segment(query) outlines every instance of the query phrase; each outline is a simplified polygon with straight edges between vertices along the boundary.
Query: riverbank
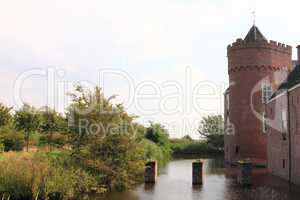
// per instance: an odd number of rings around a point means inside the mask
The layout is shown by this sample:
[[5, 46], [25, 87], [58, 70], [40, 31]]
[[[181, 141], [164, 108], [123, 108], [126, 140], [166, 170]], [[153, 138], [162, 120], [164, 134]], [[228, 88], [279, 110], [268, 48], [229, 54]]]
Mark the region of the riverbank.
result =
[[171, 142], [172, 156], [176, 158], [186, 158], [203, 157], [207, 157], [222, 156], [225, 154], [224, 153], [223, 149], [214, 148], [207, 143], [207, 141], [203, 140], [196, 140], [176, 139], [170, 139]]

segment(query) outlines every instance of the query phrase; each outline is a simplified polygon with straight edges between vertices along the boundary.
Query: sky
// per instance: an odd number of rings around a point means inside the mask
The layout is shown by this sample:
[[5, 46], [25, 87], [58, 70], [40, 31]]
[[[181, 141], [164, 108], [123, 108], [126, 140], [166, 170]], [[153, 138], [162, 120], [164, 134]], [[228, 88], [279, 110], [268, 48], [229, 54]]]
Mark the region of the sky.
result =
[[253, 16], [251, 12], [255, 10], [257, 25], [266, 38], [294, 46], [293, 55], [295, 59], [295, 48], [300, 42], [300, 28], [298, 21], [300, 1], [242, 0], [117, 0], [28, 0], [24, 1], [12, 0], [0, 0], [0, 102], [18, 109], [25, 101], [37, 107], [48, 105], [63, 113], [69, 102], [66, 92], [72, 91], [73, 85], [82, 84], [89, 88], [99, 85], [103, 88], [105, 96], [118, 95], [114, 102], [123, 104], [130, 114], [139, 116], [138, 122], [146, 124], [150, 121], [160, 122], [167, 127], [172, 137], [181, 137], [188, 134], [195, 138], [199, 137], [196, 130], [199, 122], [203, 116], [223, 113], [223, 93], [228, 83], [226, 49], [227, 45], [245, 36], [253, 24]]

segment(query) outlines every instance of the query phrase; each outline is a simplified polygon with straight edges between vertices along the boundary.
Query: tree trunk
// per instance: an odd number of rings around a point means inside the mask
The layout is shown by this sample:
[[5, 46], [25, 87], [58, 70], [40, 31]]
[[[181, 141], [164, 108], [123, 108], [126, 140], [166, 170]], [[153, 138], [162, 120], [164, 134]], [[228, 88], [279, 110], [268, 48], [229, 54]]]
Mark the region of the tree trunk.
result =
[[53, 133], [51, 130], [50, 134], [49, 143], [49, 151], [52, 152], [52, 141], [53, 137]]
[[27, 132], [26, 141], [26, 152], [29, 152], [29, 132]]

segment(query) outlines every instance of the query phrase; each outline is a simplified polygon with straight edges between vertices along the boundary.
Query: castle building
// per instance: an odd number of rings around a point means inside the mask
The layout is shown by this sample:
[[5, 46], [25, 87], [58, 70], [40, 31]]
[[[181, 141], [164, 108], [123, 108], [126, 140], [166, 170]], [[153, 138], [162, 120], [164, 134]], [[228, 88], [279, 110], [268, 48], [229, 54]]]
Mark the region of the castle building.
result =
[[267, 122], [267, 133], [268, 163], [268, 167], [272, 174], [279, 176], [293, 183], [300, 184], [300, 67], [299, 63], [300, 53], [300, 49], [298, 46], [298, 64], [291, 72], [286, 79], [273, 94], [266, 104]]
[[292, 57], [291, 59], [292, 50], [291, 46], [267, 40], [257, 27], [253, 25], [244, 39], [238, 39], [232, 44], [227, 47], [229, 83], [229, 88], [226, 90], [224, 100], [225, 142], [225, 160], [229, 163], [234, 163], [238, 160], [243, 159], [250, 159], [254, 162], [266, 164], [269, 156], [267, 145], [267, 129], [266, 120], [267, 122], [266, 103], [272, 94], [286, 78], [288, 73], [292, 67]]

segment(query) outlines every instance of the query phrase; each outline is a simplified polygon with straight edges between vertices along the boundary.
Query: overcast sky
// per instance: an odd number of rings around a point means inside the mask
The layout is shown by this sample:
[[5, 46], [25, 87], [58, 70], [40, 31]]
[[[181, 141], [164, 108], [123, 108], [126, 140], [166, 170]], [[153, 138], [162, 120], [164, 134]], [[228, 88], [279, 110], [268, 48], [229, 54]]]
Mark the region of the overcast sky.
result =
[[[253, 18], [251, 12], [256, 10], [256, 24], [267, 38], [295, 46], [300, 43], [299, 9], [300, 1], [251, 0], [247, 1], [239, 0], [109, 0], [28, 0], [24, 1], [14, 0], [0, 0], [0, 102], [16, 108], [20, 104], [18, 97], [24, 101], [39, 107], [47, 104], [64, 113], [64, 106], [68, 101], [63, 94], [76, 82], [83, 81], [91, 85], [101, 84], [107, 96], [119, 94], [115, 102], [123, 102], [129, 112], [140, 116], [139, 121], [144, 124], [149, 120], [160, 122], [168, 126], [171, 136], [179, 137], [188, 134], [197, 137], [195, 124], [206, 114], [222, 114], [222, 94], [228, 82], [227, 69], [226, 46], [237, 38], [244, 37], [252, 25]], [[54, 76], [51, 93], [47, 85], [47, 73]], [[106, 70], [103, 79], [99, 80], [104, 69]], [[15, 88], [19, 90], [17, 98]]]

